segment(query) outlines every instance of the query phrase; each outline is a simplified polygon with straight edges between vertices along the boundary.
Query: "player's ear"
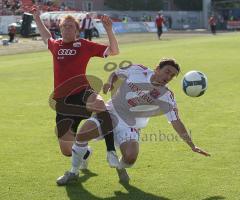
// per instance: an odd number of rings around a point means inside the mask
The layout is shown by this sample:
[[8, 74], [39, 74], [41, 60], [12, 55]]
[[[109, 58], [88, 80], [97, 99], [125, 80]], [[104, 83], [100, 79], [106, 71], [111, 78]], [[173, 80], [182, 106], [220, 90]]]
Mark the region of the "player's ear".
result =
[[159, 72], [160, 71], [160, 67], [159, 66], [155, 66], [157, 67], [154, 69], [154, 72]]

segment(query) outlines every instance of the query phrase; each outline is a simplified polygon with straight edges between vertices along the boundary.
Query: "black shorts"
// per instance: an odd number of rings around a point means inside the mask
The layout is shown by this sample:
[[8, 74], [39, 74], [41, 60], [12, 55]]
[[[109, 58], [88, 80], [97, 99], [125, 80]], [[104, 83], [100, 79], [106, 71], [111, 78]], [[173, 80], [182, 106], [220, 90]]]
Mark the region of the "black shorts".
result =
[[86, 103], [89, 96], [94, 93], [94, 89], [88, 88], [79, 93], [68, 96], [68, 97], [56, 99], [56, 130], [58, 138], [60, 138], [65, 135], [68, 131], [70, 128], [75, 134], [77, 131], [77, 129], [81, 121], [90, 117], [92, 113], [87, 110], [86, 107]]

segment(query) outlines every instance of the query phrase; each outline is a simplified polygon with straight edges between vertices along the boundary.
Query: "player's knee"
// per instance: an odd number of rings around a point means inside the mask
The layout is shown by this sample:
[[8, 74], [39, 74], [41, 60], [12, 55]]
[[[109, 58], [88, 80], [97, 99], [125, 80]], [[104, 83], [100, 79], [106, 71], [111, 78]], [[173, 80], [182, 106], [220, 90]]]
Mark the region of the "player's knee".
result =
[[67, 157], [71, 157], [72, 155], [72, 151], [71, 151], [67, 149], [60, 148], [61, 150], [62, 155], [63, 155]]
[[72, 149], [73, 141], [66, 141], [62, 139], [59, 139], [59, 145], [62, 155], [69, 157], [72, 155]]
[[63, 155], [67, 157], [71, 157], [72, 155], [72, 153], [66, 152], [62, 152]]
[[125, 158], [124, 157], [124, 161], [127, 165], [131, 166], [134, 165], [134, 164], [136, 160], [136, 158], [132, 158], [129, 157]]
[[87, 142], [89, 140], [89, 136], [88, 136], [87, 132], [82, 133], [84, 132], [80, 132], [80, 134], [77, 134], [76, 139], [76, 141], [81, 142]]
[[96, 138], [99, 137], [99, 133], [98, 124], [99, 122], [94, 118], [89, 118], [82, 126], [79, 131], [77, 135], [76, 136], [76, 140], [81, 143], [86, 143], [91, 140]]
[[106, 110], [106, 108], [105, 104], [103, 100], [96, 100], [94, 107], [96, 108], [96, 113], [98, 113]]
[[106, 110], [106, 107], [104, 102], [101, 96], [96, 94], [92, 94], [87, 100], [86, 107], [87, 105], [87, 109], [93, 112], [97, 112], [95, 113], [101, 112]]
[[132, 152], [129, 152], [125, 154], [124, 158], [124, 162], [129, 165], [132, 165], [136, 162], [137, 158], [137, 154]]

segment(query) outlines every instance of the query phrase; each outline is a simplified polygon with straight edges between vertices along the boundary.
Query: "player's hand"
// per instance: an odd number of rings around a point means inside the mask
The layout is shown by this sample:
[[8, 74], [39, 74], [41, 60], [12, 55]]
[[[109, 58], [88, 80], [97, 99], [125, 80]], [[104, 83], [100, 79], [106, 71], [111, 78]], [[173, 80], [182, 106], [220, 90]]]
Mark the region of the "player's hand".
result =
[[109, 83], [105, 83], [103, 86], [103, 93], [106, 94], [107, 94], [107, 92], [112, 90], [113, 89], [113, 85]]
[[30, 12], [33, 16], [35, 19], [35, 17], [39, 17], [40, 16], [40, 12], [39, 9], [35, 4], [33, 7], [32, 5]]
[[109, 16], [105, 15], [101, 17], [101, 20], [104, 27], [106, 31], [112, 30], [112, 21]]
[[211, 155], [207, 152], [203, 150], [198, 147], [194, 146], [192, 149], [192, 151], [196, 152], [197, 153], [201, 154], [205, 156], [209, 156]]

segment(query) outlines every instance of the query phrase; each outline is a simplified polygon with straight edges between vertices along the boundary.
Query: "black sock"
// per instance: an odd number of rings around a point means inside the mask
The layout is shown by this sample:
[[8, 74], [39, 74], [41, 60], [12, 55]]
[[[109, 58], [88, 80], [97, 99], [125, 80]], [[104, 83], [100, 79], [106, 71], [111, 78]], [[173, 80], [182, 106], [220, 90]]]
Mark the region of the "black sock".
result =
[[99, 120], [102, 132], [102, 133], [104, 136], [105, 142], [107, 147], [107, 151], [116, 151], [115, 149], [114, 142], [113, 127], [111, 118], [108, 111], [102, 111], [104, 112], [97, 113], [97, 119]]
[[85, 160], [89, 157], [90, 153], [90, 151], [88, 149], [83, 158]]

